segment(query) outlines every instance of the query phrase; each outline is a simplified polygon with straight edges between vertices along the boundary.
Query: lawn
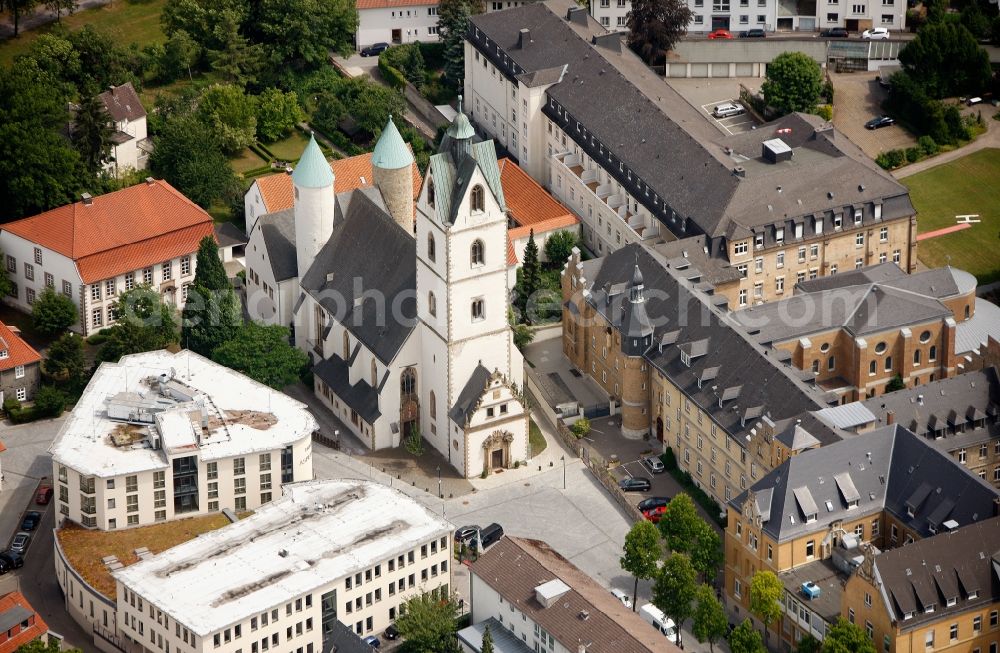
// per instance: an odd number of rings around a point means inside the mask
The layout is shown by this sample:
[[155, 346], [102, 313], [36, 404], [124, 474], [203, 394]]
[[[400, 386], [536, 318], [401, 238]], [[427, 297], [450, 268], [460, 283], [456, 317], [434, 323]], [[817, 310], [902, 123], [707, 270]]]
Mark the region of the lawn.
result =
[[529, 419], [529, 440], [531, 456], [533, 458], [541, 453], [547, 447], [547, 443], [540, 429], [533, 419]]
[[237, 155], [229, 160], [233, 169], [237, 174], [241, 174], [247, 171], [267, 165], [269, 163], [248, 148], [246, 148]]
[[969, 229], [920, 242], [917, 249], [919, 261], [930, 267], [950, 265], [963, 269], [975, 275], [981, 284], [1000, 280], [1000, 245], [997, 241], [1000, 233], [1000, 169], [1000, 149], [984, 149], [956, 160], [906, 178], [902, 181], [910, 188], [911, 199], [918, 212], [918, 232], [923, 233], [954, 225], [956, 215], [978, 214], [980, 222]]
[[[107, 32], [117, 37], [119, 41], [126, 43], [138, 43], [144, 46], [151, 43], [166, 41], [160, 23], [160, 13], [168, 0], [120, 0], [107, 5], [79, 12], [62, 18], [61, 24], [71, 30], [79, 29], [86, 25], [91, 24], [102, 31]], [[0, 43], [0, 64], [9, 65], [17, 55], [25, 53], [38, 36], [51, 30], [57, 23], [52, 23], [44, 27], [23, 32], [16, 38]]]
[[279, 160], [286, 161], [297, 161], [302, 154], [309, 140], [307, 136], [296, 129], [286, 138], [277, 142], [265, 145]]

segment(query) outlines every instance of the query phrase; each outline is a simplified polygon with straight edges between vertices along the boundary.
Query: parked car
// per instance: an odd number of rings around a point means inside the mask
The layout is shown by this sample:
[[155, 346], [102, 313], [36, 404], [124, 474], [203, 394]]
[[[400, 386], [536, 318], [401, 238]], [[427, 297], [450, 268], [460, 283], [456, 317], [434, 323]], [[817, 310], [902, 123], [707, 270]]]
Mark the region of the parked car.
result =
[[13, 568], [7, 561], [0, 559], [0, 575], [2, 575], [12, 571]]
[[862, 38], [868, 40], [886, 40], [890, 38], [890, 31], [886, 28], [878, 27], [869, 30], [865, 30], [862, 35]]
[[22, 521], [21, 529], [24, 531], [34, 531], [38, 526], [42, 517], [41, 513], [37, 511], [28, 511], [25, 515]]
[[6, 551], [0, 554], [0, 561], [15, 569], [23, 567], [24, 563], [22, 556], [16, 553], [10, 551]]
[[891, 116], [880, 116], [867, 121], [865, 124], [866, 129], [873, 130], [893, 125], [895, 121]]
[[967, 106], [972, 106], [983, 102], [983, 101], [982, 97], [976, 96], [977, 97], [972, 97], [967, 100], [966, 101]]
[[641, 512], [645, 519], [655, 524], [659, 522], [666, 513], [668, 509], [668, 506], [660, 506], [658, 507], [649, 509]]
[[369, 646], [374, 649], [378, 649], [381, 644], [380, 640], [375, 636], [366, 636], [362, 641]]
[[362, 49], [360, 53], [362, 57], [377, 56], [389, 48], [389, 44], [384, 42], [379, 42]]
[[733, 101], [714, 106], [712, 113], [713, 116], [720, 119], [740, 115], [745, 113], [745, 108], [740, 104]]
[[625, 592], [621, 590], [613, 587], [610, 591], [612, 595], [616, 598], [627, 608], [632, 609], [632, 602], [630, 596]]
[[754, 29], [743, 30], [740, 34], [740, 38], [765, 38], [766, 34], [765, 30], [760, 28], [752, 28]]
[[676, 624], [670, 619], [659, 609], [650, 603], [647, 603], [639, 608], [639, 614], [642, 619], [650, 624], [665, 636], [670, 638], [672, 642], [676, 635]]
[[820, 31], [820, 37], [833, 38], [848, 38], [850, 35], [849, 31], [845, 28], [841, 27], [835, 27]]
[[642, 491], [649, 491], [651, 488], [651, 483], [650, 479], [643, 477], [628, 477], [620, 480], [619, 485], [620, 489], [625, 492]]
[[497, 523], [493, 523], [480, 530], [479, 537], [471, 540], [470, 544], [474, 549], [480, 542], [484, 551], [503, 537], [504, 533], [502, 526]]
[[480, 529], [479, 525], [467, 525], [456, 529], [454, 537], [456, 543], [464, 543], [468, 544], [468, 542], [475, 538]]
[[637, 508], [641, 511], [645, 511], [660, 507], [666, 506], [670, 501], [670, 497], [656, 496], [658, 497], [650, 497], [643, 500], [637, 504]]
[[15, 535], [10, 547], [11, 551], [20, 555], [23, 555], [28, 547], [31, 538], [30, 534], [22, 531]]
[[708, 35], [707, 39], [733, 39], [733, 36], [729, 30], [720, 28], [715, 30]]
[[47, 505], [51, 500], [53, 493], [53, 489], [51, 485], [43, 484], [39, 488], [36, 494], [35, 502], [39, 505]]
[[390, 624], [384, 632], [384, 636], [386, 640], [394, 641], [399, 638], [399, 633], [397, 629], [394, 624]]
[[645, 467], [652, 473], [657, 474], [665, 472], [665, 467], [662, 461], [658, 457], [652, 456], [648, 456], [642, 459], [642, 461]]

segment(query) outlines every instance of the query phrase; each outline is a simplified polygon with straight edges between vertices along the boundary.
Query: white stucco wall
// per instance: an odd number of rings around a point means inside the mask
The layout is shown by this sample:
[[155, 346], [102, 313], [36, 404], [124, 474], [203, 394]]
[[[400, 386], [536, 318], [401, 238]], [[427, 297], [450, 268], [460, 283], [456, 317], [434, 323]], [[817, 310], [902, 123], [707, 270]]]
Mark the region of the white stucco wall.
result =
[[[363, 9], [358, 11], [359, 23], [356, 38], [356, 45], [358, 49], [380, 42], [392, 43], [431, 42], [438, 40], [437, 29], [438, 19], [436, 2], [423, 5]], [[398, 35], [393, 33], [398, 29]]]

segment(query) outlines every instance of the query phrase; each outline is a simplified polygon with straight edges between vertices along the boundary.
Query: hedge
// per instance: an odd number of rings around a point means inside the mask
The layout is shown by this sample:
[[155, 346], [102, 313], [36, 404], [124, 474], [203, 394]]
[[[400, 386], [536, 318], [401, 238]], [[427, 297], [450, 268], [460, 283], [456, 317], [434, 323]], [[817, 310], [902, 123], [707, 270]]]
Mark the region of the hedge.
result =
[[388, 64], [380, 56], [378, 63], [378, 68], [386, 82], [392, 87], [397, 89], [402, 90], [406, 87], [407, 81], [402, 72]]
[[708, 513], [710, 517], [720, 525], [725, 527], [727, 521], [725, 517], [720, 517], [722, 510], [721, 506], [710, 496], [697, 485], [689, 473], [679, 468], [672, 448], [668, 447], [660, 457], [666, 469], [684, 489], [686, 493]]

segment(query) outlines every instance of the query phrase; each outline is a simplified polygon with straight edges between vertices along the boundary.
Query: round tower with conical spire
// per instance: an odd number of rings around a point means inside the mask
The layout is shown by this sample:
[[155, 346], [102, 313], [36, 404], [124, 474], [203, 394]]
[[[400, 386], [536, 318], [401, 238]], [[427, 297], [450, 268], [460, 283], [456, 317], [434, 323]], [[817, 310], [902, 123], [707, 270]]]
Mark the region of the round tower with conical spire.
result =
[[296, 253], [298, 272], [300, 279], [308, 271], [320, 250], [328, 241], [332, 234], [335, 215], [335, 193], [334, 186], [335, 178], [329, 163], [323, 155], [313, 135], [312, 136], [292, 174], [294, 198], [294, 221], [296, 240]]
[[628, 301], [622, 307], [623, 312], [621, 328], [621, 348], [623, 356], [622, 383], [622, 435], [631, 438], [641, 438], [649, 433], [650, 418], [648, 413], [650, 393], [648, 389], [649, 374], [643, 356], [652, 344], [653, 329], [646, 311], [643, 276], [640, 270], [637, 258], [628, 290]]
[[412, 235], [414, 231], [413, 168], [413, 156], [399, 132], [390, 116], [377, 142], [372, 155], [373, 181], [381, 192], [387, 208], [396, 223], [408, 233]]

